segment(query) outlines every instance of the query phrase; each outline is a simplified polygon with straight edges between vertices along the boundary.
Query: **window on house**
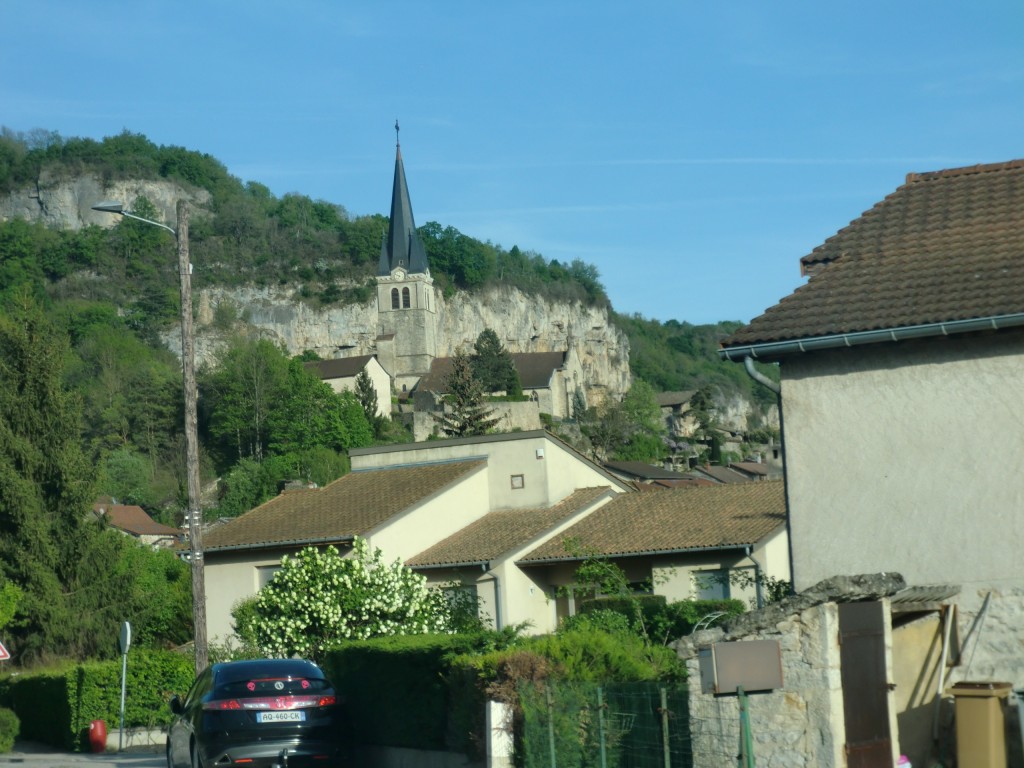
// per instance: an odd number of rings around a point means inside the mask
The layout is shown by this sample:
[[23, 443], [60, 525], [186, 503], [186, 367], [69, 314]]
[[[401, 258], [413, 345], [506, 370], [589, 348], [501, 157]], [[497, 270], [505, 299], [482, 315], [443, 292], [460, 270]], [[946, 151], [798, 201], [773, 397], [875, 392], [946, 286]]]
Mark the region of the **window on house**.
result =
[[511, 476], [511, 487], [513, 490], [518, 489], [524, 489], [524, 474], [515, 474]]
[[257, 591], [261, 589], [269, 583], [280, 568], [281, 567], [274, 565], [276, 566], [260, 566], [256, 567], [256, 587]]
[[410, 308], [411, 302], [410, 291], [408, 287], [404, 287], [402, 290], [402, 304], [403, 308]]
[[715, 570], [703, 570], [693, 572], [694, 587], [697, 600], [721, 600], [730, 598], [729, 573], [728, 569], [719, 569]]
[[400, 303], [399, 292], [397, 288], [393, 288], [391, 292], [391, 299], [392, 309], [400, 309]]

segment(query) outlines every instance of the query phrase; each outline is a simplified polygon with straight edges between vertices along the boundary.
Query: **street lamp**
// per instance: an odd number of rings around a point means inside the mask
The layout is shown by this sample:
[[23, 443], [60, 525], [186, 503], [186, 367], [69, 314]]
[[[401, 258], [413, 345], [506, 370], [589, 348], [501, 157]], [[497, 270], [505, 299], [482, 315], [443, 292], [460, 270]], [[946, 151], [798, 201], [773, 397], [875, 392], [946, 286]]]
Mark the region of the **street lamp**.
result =
[[202, 540], [197, 425], [197, 397], [190, 275], [188, 224], [188, 212], [185, 200], [178, 200], [176, 208], [177, 218], [177, 230], [164, 224], [144, 218], [125, 210], [122, 203], [114, 201], [103, 202], [92, 206], [93, 210], [120, 215], [168, 230], [176, 239], [180, 280], [182, 354], [188, 507], [187, 516], [190, 544], [190, 557], [192, 578], [195, 666], [197, 675], [208, 666], [208, 653], [204, 563]]

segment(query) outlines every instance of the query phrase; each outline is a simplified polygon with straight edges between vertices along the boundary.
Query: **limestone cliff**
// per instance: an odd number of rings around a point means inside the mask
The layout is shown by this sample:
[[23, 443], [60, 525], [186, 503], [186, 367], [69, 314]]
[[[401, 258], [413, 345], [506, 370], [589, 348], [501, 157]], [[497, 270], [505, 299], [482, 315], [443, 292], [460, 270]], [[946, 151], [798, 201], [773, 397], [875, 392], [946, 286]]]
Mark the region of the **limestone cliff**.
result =
[[76, 230], [91, 224], [108, 227], [116, 223], [117, 217], [91, 210], [91, 206], [104, 200], [117, 200], [129, 205], [138, 197], [144, 196], [159, 210], [163, 221], [174, 225], [176, 200], [182, 197], [200, 205], [208, 203], [211, 195], [204, 190], [187, 190], [174, 183], [166, 181], [121, 180], [105, 182], [96, 175], [84, 174], [70, 178], [53, 175], [44, 169], [36, 183], [0, 197], [0, 222], [19, 218], [31, 221], [38, 221], [55, 228]]
[[[543, 352], [576, 349], [584, 368], [588, 401], [597, 402], [607, 396], [618, 397], [630, 388], [629, 347], [627, 336], [610, 322], [608, 311], [575, 303], [553, 303], [509, 287], [478, 294], [458, 293], [446, 301], [438, 293], [438, 313], [442, 319], [439, 355], [450, 355], [460, 346], [469, 347], [486, 327], [494, 329], [511, 352]], [[291, 290], [248, 287], [218, 288], [201, 289], [197, 297], [197, 363], [209, 361], [226, 338], [222, 319], [237, 312], [244, 328], [284, 345], [291, 355], [308, 349], [328, 358], [374, 353], [378, 328], [378, 317], [375, 300], [365, 304], [316, 309], [299, 300]], [[169, 331], [164, 338], [170, 348], [180, 353], [180, 338], [175, 331]]]

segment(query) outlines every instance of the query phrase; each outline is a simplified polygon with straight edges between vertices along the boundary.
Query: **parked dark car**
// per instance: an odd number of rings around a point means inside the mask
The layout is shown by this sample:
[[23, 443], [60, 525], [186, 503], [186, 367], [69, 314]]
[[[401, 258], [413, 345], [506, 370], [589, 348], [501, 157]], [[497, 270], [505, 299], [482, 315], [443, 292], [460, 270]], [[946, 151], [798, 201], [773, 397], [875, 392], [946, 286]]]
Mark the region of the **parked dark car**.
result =
[[226, 768], [237, 765], [253, 768], [326, 768], [347, 764], [348, 746], [342, 704], [332, 684], [316, 664], [300, 659], [263, 659], [212, 664], [198, 676], [183, 701], [176, 695], [169, 700], [173, 716], [167, 739], [167, 762], [169, 768]]

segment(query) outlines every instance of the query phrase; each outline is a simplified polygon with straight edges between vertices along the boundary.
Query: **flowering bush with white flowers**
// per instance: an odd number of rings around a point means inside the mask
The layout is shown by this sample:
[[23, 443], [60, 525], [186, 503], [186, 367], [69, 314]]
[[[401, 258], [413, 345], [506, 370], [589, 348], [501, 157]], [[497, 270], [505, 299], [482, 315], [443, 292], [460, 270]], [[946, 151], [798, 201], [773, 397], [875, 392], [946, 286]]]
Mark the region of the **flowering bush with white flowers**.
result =
[[400, 559], [386, 564], [379, 548], [371, 553], [365, 540], [356, 537], [350, 557], [343, 557], [333, 545], [321, 551], [310, 546], [293, 557], [282, 557], [281, 567], [272, 580], [252, 599], [236, 607], [233, 613], [238, 634], [263, 654], [276, 657], [296, 655], [316, 659], [328, 648], [343, 640], [449, 631], [449, 612], [445, 595], [426, 586], [426, 579], [401, 564]]

